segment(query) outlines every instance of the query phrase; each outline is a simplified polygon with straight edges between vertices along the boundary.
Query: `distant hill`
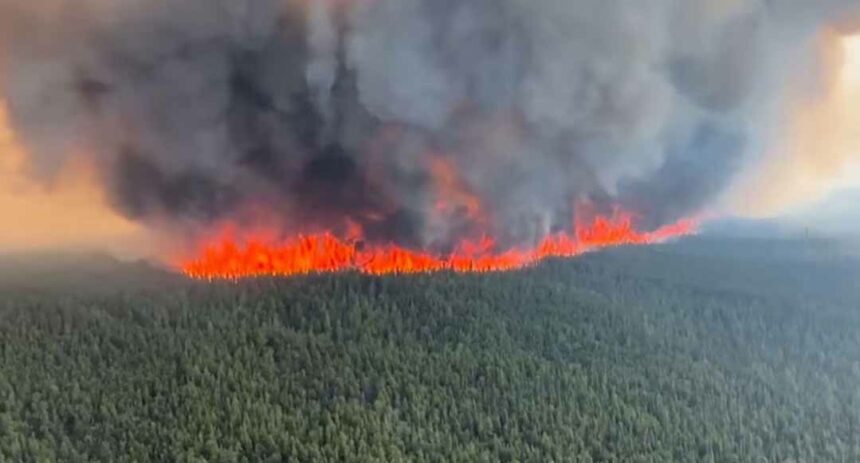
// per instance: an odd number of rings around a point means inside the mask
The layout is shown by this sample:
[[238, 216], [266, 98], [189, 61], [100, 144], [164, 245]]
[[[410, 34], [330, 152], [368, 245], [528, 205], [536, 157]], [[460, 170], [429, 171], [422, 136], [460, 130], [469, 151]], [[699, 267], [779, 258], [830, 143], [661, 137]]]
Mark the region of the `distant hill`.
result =
[[735, 238], [782, 238], [797, 234], [797, 230], [791, 225], [775, 219], [750, 219], [744, 218], [731, 217], [707, 222], [703, 225], [702, 234], [708, 236]]
[[822, 200], [798, 210], [781, 220], [788, 226], [806, 229], [833, 236], [846, 237], [860, 237], [860, 189], [843, 189], [833, 193]]
[[101, 293], [156, 288], [162, 285], [176, 283], [177, 277], [167, 270], [144, 261], [122, 261], [105, 254], [94, 253], [54, 252], [22, 253], [0, 254], [0, 290], [11, 290], [28, 292]]

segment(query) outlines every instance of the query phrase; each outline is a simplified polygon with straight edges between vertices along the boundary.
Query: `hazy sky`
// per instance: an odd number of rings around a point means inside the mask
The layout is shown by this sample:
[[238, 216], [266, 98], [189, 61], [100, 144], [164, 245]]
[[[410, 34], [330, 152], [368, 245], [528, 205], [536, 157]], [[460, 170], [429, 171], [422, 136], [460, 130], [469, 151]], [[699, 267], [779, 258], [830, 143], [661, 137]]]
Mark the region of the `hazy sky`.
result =
[[136, 225], [120, 217], [107, 206], [90, 170], [82, 165], [68, 166], [52, 185], [37, 184], [24, 174], [26, 167], [25, 156], [9, 126], [0, 99], [0, 250], [16, 250], [82, 247], [114, 248], [126, 243], [141, 231]]
[[810, 96], [805, 96], [789, 102], [781, 126], [774, 131], [775, 135], [759, 168], [751, 169], [738, 187], [730, 192], [730, 211], [753, 216], [771, 216], [790, 213], [820, 200], [837, 189], [860, 186], [860, 35], [846, 37], [824, 33], [819, 44], [826, 75], [824, 88]]

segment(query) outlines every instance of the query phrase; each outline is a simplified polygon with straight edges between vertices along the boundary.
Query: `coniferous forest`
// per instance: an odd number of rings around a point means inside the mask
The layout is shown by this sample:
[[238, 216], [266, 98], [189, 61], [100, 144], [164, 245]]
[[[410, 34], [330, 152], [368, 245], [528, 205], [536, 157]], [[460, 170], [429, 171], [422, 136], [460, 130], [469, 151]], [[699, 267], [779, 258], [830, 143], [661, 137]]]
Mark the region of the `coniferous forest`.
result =
[[0, 461], [5, 462], [327, 462], [860, 462], [860, 264], [820, 243], [710, 240], [702, 238], [660, 247], [615, 250], [568, 261], [553, 261], [525, 271], [480, 275], [443, 274], [377, 277], [344, 274], [212, 283], [191, 281], [138, 266], [111, 265], [90, 273], [73, 265], [52, 276], [6, 268], [6, 281], [19, 280], [0, 287]]

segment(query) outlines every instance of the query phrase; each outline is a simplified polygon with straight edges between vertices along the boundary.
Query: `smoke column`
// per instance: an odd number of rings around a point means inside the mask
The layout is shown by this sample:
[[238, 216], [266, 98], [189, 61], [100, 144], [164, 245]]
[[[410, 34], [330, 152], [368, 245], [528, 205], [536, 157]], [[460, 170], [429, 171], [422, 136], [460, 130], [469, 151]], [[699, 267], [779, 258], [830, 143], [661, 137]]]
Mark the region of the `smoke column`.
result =
[[175, 233], [192, 233], [224, 220], [251, 226], [265, 221], [288, 233], [333, 229], [347, 222], [361, 226], [369, 239], [422, 247], [446, 245], [480, 226], [509, 243], [533, 243], [571, 223], [581, 203], [601, 211], [616, 207], [636, 211], [643, 226], [653, 228], [719, 205], [748, 168], [772, 161], [767, 152], [789, 100], [811, 94], [826, 78], [818, 41], [824, 31], [854, 31], [857, 1], [749, 0], [172, 0], [41, 0], [37, 2], [0, 1], [0, 91], [7, 103], [10, 125], [29, 156], [33, 176], [48, 181], [61, 173], [73, 155], [84, 156], [106, 191], [113, 208], [128, 219]]

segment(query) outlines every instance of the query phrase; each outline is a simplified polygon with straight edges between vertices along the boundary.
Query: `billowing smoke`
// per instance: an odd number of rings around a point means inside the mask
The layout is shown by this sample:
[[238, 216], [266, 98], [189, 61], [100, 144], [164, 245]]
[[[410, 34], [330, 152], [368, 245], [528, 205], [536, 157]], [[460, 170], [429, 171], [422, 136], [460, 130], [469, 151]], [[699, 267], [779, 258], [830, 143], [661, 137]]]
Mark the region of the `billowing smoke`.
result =
[[[813, 39], [823, 27], [850, 28], [857, 1], [748, 0], [127, 0], [0, 0], [0, 83], [16, 133], [30, 152], [35, 174], [49, 179], [73, 156], [85, 156], [95, 164], [116, 208], [128, 217], [146, 223], [192, 228], [221, 220], [275, 220], [285, 231], [340, 227], [345, 218], [362, 226], [370, 238], [425, 246], [449, 241], [479, 223], [507, 241], [532, 241], [557, 228], [568, 227], [579, 204], [586, 202], [600, 208], [617, 205], [637, 211], [648, 227], [702, 211], [720, 197], [740, 171], [756, 157], [773, 102], [783, 97], [793, 75], [814, 67]], [[447, 210], [440, 217], [440, 182], [449, 189]], [[470, 207], [472, 199], [480, 203], [480, 219]]]

